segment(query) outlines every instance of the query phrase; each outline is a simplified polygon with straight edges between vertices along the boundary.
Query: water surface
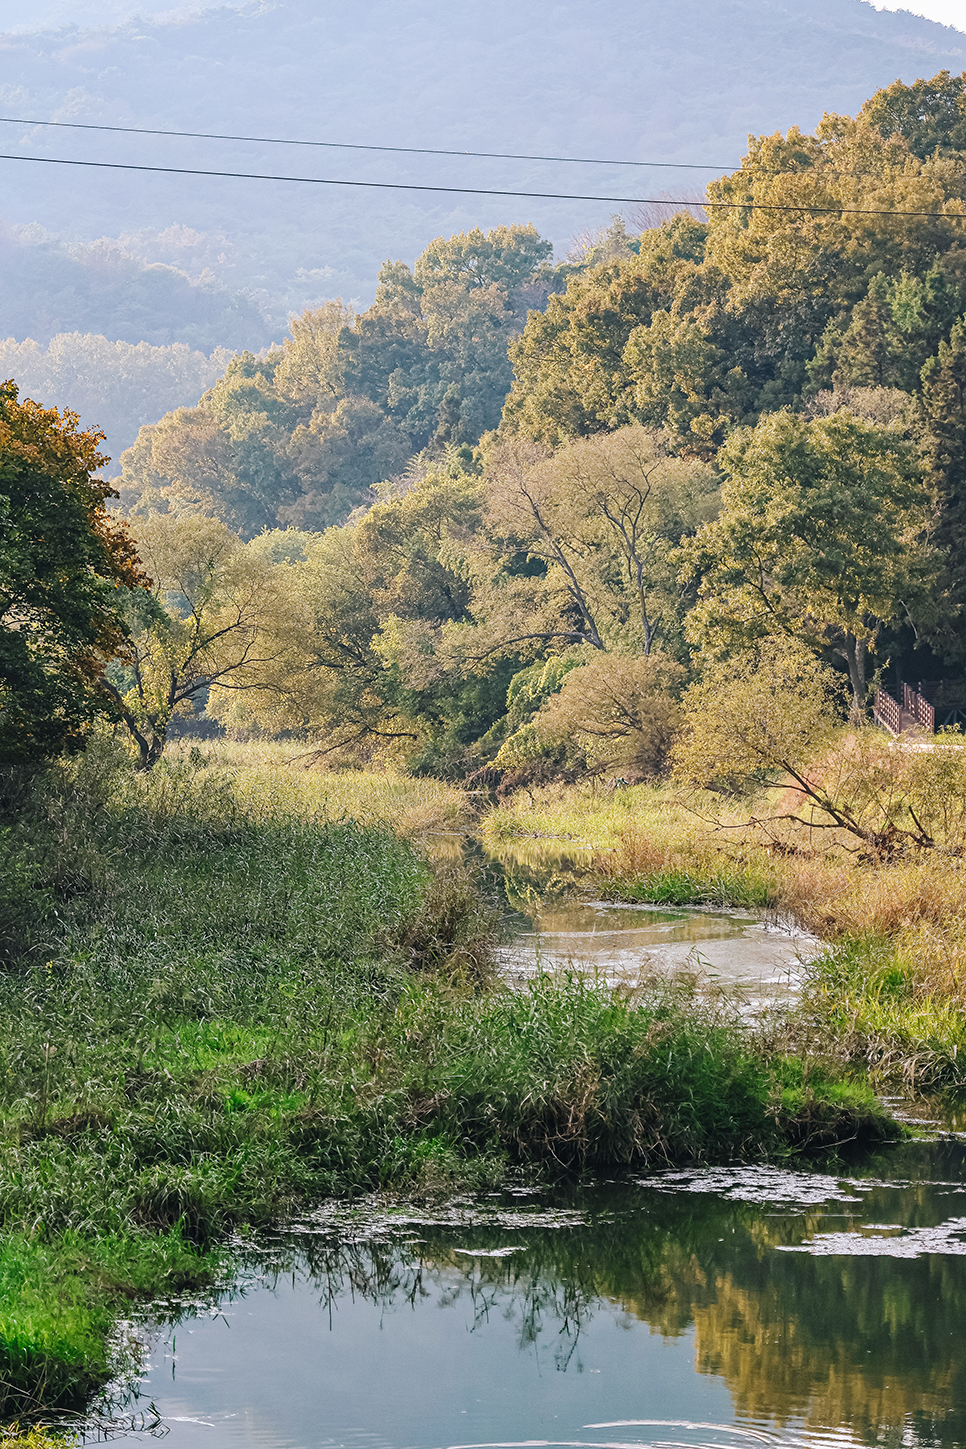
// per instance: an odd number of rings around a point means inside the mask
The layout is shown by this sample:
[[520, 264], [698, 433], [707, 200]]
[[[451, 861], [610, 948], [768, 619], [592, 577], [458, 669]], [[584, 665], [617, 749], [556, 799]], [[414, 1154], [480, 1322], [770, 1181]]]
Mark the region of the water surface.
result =
[[904, 1145], [838, 1175], [773, 1168], [706, 1169], [583, 1188], [556, 1197], [507, 1194], [427, 1208], [328, 1207], [250, 1258], [243, 1285], [156, 1333], [139, 1390], [159, 1408], [170, 1449], [329, 1446], [350, 1449], [437, 1449], [441, 1446], [549, 1444], [599, 1446], [906, 1445], [966, 1445], [966, 1176], [962, 1143]]
[[805, 964], [820, 946], [813, 937], [744, 910], [614, 904], [606, 901], [533, 901], [529, 916], [523, 916], [501, 958], [509, 979], [520, 982], [542, 971], [573, 967], [594, 972], [611, 984], [650, 970], [673, 974], [692, 972], [755, 1001], [782, 997], [800, 988]]
[[544, 848], [528, 856], [515, 841], [513, 854], [491, 861], [500, 894], [507, 902], [508, 941], [501, 954], [503, 971], [517, 985], [545, 970], [575, 969], [595, 974], [611, 985], [649, 973], [698, 975], [754, 1005], [778, 1001], [800, 990], [806, 964], [822, 947], [814, 937], [764, 913], [735, 908], [625, 904], [587, 898], [587, 881], [579, 859]]

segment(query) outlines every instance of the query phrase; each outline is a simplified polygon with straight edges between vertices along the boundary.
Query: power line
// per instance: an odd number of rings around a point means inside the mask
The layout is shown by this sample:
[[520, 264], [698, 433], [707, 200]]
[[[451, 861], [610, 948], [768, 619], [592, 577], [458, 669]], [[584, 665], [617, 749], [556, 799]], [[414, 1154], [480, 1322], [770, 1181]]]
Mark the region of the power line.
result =
[[728, 202], [660, 197], [627, 197], [447, 186], [399, 182], [395, 183], [268, 174], [74, 159], [56, 158], [0, 153], [0, 160], [154, 173], [268, 181], [387, 190], [417, 191], [452, 194], [666, 206], [699, 207], [706, 210], [717, 209], [782, 212], [813, 215], [840, 215], [885, 216], [966, 220], [966, 213], [870, 208], [793, 205], [750, 202]]
[[573, 164], [646, 167], [678, 170], [689, 169], [722, 172], [738, 169], [732, 166], [720, 166], [709, 164], [681, 163], [552, 156], [393, 146], [215, 133], [201, 133], [176, 130], [102, 125], [91, 123], [72, 123], [20, 118], [0, 117], [0, 123], [5, 123], [130, 134], [217, 140], [402, 154], [568, 163]]
[[[624, 166], [659, 169], [713, 171], [720, 174], [746, 170], [742, 164], [663, 162], [608, 158], [594, 158], [516, 153], [497, 153], [450, 149], [406, 147], [287, 138], [242, 135], [231, 133], [203, 133], [168, 129], [115, 126], [93, 123], [73, 123], [24, 118], [0, 117], [0, 123], [125, 134], [213, 140], [398, 154], [546, 162], [587, 165]], [[752, 167], [753, 174], [775, 176], [808, 174], [800, 170]], [[824, 174], [847, 177], [872, 177], [880, 173], [826, 168]]]

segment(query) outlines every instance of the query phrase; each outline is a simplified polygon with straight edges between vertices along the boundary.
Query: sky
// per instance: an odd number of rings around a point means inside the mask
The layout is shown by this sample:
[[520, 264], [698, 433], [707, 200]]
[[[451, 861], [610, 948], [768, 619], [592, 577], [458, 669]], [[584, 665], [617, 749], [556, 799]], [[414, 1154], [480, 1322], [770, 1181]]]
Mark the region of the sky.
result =
[[[73, 22], [80, 25], [107, 25], [120, 23], [134, 13], [149, 14], [160, 12], [187, 12], [201, 8], [211, 0], [150, 0], [67, 0], [21, 0], [15, 24], [4, 24], [2, 28], [23, 31], [38, 25], [61, 25]], [[905, 10], [966, 32], [966, 0], [871, 0], [878, 10]], [[216, 0], [221, 4], [239, 5], [243, 0]]]
[[966, 32], [966, 0], [878, 0], [876, 8], [882, 10], [908, 10], [913, 13], [940, 23], [951, 26]]

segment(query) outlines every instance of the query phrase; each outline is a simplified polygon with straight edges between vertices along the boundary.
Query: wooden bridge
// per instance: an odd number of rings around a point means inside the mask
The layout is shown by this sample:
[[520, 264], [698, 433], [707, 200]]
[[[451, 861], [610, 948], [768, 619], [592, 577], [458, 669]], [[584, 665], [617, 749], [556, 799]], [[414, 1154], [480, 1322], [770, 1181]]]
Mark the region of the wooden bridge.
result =
[[918, 729], [934, 734], [936, 725], [934, 707], [920, 692], [904, 683], [902, 704], [884, 689], [876, 689], [873, 706], [873, 717], [879, 725], [896, 736]]

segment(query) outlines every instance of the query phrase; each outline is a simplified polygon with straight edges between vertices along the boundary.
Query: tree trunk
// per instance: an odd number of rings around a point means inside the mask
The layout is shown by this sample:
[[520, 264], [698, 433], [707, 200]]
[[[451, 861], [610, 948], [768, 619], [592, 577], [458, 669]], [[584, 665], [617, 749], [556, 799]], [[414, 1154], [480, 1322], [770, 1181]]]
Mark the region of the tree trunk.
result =
[[846, 633], [844, 645], [838, 652], [847, 662], [852, 693], [852, 705], [850, 711], [850, 723], [858, 727], [867, 722], [866, 642], [857, 638], [852, 633]]

